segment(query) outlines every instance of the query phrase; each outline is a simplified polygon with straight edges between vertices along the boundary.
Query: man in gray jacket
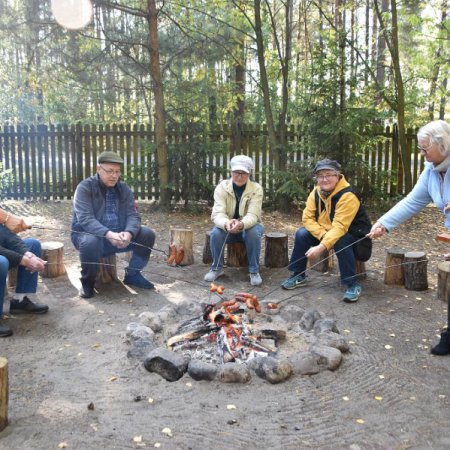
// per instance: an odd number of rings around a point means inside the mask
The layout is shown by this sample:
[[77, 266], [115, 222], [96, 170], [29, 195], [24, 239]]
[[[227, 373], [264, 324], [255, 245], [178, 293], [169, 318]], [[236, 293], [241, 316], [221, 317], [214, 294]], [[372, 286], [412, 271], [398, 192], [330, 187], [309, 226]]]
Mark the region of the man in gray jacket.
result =
[[94, 296], [94, 286], [100, 258], [120, 252], [132, 251], [132, 257], [127, 268], [124, 283], [140, 288], [153, 289], [154, 285], [142, 275], [141, 271], [147, 265], [155, 240], [155, 232], [149, 228], [141, 225], [141, 218], [136, 208], [133, 193], [126, 183], [120, 181], [121, 167], [124, 161], [120, 156], [113, 152], [107, 151], [98, 156], [97, 174], [82, 181], [77, 187], [75, 194], [73, 206], [72, 241], [75, 247], [80, 251], [81, 269], [81, 280], [82, 286], [78, 294], [84, 298], [90, 298]]

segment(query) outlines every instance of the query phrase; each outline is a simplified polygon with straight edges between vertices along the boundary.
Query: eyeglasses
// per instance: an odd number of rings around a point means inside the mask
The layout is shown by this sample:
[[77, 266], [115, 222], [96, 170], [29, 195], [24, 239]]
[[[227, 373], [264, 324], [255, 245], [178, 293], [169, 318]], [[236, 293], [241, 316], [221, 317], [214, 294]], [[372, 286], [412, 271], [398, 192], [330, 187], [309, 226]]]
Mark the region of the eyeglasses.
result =
[[121, 171], [119, 170], [110, 169], [106, 169], [101, 165], [98, 166], [109, 176], [119, 176], [121, 175]]
[[420, 151], [427, 153], [431, 150], [432, 146], [431, 145], [426, 148], [423, 147], [419, 145], [418, 147]]
[[325, 181], [332, 178], [333, 177], [337, 176], [337, 174], [330, 174], [326, 175], [322, 175], [316, 176], [314, 178], [315, 181]]
[[245, 176], [249, 175], [249, 173], [242, 171], [232, 171], [232, 175], [237, 176]]

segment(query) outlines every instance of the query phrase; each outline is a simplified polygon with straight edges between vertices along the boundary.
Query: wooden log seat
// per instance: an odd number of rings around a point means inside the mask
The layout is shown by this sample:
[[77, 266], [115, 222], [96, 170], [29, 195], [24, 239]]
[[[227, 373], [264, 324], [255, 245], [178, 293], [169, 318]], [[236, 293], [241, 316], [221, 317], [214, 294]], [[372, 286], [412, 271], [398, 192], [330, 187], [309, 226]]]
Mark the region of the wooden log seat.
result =
[[404, 265], [405, 255], [407, 251], [401, 248], [395, 247], [387, 250], [386, 257], [384, 277], [384, 284], [389, 285], [396, 285], [403, 286], [405, 282], [404, 279]]
[[8, 403], [9, 391], [8, 368], [8, 361], [5, 357], [0, 357], [0, 432], [7, 426], [8, 422]]
[[180, 261], [177, 257], [176, 261], [177, 265], [185, 266], [186, 265], [190, 265], [194, 263], [193, 246], [193, 230], [181, 228], [175, 228], [170, 230], [170, 244], [175, 244], [177, 248], [177, 255], [181, 255], [180, 249], [183, 249], [184, 255]]
[[326, 273], [334, 268], [334, 263], [333, 259], [334, 257], [334, 253], [333, 249], [328, 250], [324, 250], [319, 256], [308, 259], [307, 267], [314, 270], [322, 273]]
[[443, 261], [438, 264], [438, 276], [437, 297], [438, 299], [447, 302], [448, 296], [450, 292], [450, 261]]
[[404, 265], [405, 275], [405, 288], [408, 290], [418, 291], [422, 291], [428, 289], [427, 272], [427, 262], [426, 253], [421, 251], [414, 252], [409, 252], [405, 253]]
[[113, 282], [118, 282], [119, 280], [117, 273], [117, 261], [116, 254], [114, 254], [100, 259], [98, 265], [98, 269], [96, 279], [96, 284], [107, 284]]
[[273, 268], [279, 268], [287, 266], [289, 262], [288, 251], [288, 235], [285, 233], [272, 232], [265, 235], [265, 252], [264, 263], [266, 267]]
[[207, 231], [205, 235], [205, 241], [203, 249], [203, 255], [202, 262], [205, 264], [212, 264], [213, 260], [212, 255], [210, 244], [210, 231]]
[[248, 267], [248, 262], [246, 248], [244, 243], [240, 242], [233, 243], [227, 244], [227, 267]]
[[62, 242], [52, 241], [47, 242], [42, 242], [41, 246], [42, 248], [42, 259], [48, 261], [44, 269], [41, 273], [42, 278], [53, 278], [57, 277], [66, 273], [64, 262], [64, 246]]

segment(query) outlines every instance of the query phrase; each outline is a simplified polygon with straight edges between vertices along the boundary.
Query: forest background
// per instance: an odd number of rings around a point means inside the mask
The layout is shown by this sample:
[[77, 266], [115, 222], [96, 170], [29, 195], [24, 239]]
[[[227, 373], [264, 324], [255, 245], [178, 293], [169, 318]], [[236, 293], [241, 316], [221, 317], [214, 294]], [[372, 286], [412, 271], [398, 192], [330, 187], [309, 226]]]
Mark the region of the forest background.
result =
[[[363, 172], [365, 181], [357, 186], [366, 196], [379, 199], [385, 194], [369, 183], [374, 171], [378, 177], [401, 179], [403, 194], [411, 189], [419, 166], [413, 162], [418, 148], [410, 142], [416, 128], [433, 119], [449, 119], [448, 80], [450, 61], [449, 0], [418, 1], [414, 0], [218, 0], [162, 1], [148, 0], [94, 1], [91, 21], [81, 30], [68, 30], [55, 21], [49, 0], [0, 0], [0, 122], [5, 132], [13, 127], [39, 128], [39, 124], [74, 124], [106, 127], [131, 125], [151, 129], [152, 139], [142, 148], [153, 157], [140, 168], [136, 162], [132, 170], [148, 171], [150, 177], [158, 179], [160, 205], [167, 208], [174, 200], [176, 172], [190, 167], [193, 189], [185, 185], [184, 199], [210, 199], [213, 187], [208, 171], [217, 171], [217, 164], [226, 161], [222, 156], [249, 151], [243, 145], [244, 132], [250, 128], [264, 136], [271, 162], [258, 167], [272, 180], [270, 200], [280, 208], [304, 199], [311, 186], [311, 161], [322, 156], [336, 158], [342, 163], [349, 178]], [[399, 166], [372, 163], [377, 158], [385, 158], [376, 145], [388, 136], [398, 153]], [[168, 137], [174, 130], [186, 137], [172, 144]], [[218, 129], [225, 130], [219, 143], [210, 138]], [[289, 130], [295, 130], [299, 139], [289, 139]], [[129, 171], [124, 177], [132, 184], [134, 175]], [[392, 189], [388, 195], [392, 201], [399, 193]], [[0, 149], [8, 140], [0, 137]]]

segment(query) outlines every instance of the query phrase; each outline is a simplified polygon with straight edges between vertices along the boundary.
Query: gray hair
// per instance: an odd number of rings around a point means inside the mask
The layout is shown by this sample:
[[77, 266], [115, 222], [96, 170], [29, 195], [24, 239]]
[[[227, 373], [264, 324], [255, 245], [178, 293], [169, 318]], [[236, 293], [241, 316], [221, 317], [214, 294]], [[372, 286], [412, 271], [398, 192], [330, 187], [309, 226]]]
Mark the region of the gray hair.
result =
[[435, 143], [439, 145], [441, 153], [446, 156], [450, 154], [450, 127], [445, 121], [441, 120], [437, 120], [431, 122], [420, 128], [417, 134], [417, 139], [428, 139], [431, 145]]

